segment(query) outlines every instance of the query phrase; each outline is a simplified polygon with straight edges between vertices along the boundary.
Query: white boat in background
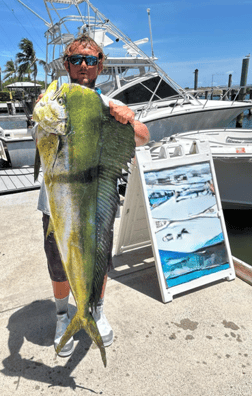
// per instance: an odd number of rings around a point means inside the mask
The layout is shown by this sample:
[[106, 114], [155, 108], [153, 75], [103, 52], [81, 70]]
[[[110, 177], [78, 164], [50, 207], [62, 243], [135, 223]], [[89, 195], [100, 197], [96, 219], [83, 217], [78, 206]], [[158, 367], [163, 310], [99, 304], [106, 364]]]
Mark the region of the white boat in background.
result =
[[205, 130], [193, 131], [174, 135], [169, 138], [163, 139], [162, 143], [180, 143], [189, 150], [194, 140], [208, 141], [210, 146], [215, 168], [221, 200], [224, 208], [233, 207], [233, 205], [237, 205], [248, 208], [252, 206], [252, 185], [251, 181], [252, 169], [252, 130], [248, 129], [213, 129], [211, 130]]
[[[97, 85], [103, 93], [114, 99], [119, 99], [135, 111], [136, 118], [147, 125], [151, 136], [151, 140], [157, 141], [175, 133], [199, 129], [222, 128], [226, 126], [243, 111], [252, 107], [252, 101], [243, 102], [224, 100], [215, 100], [199, 99], [183, 89], [164, 72], [156, 63], [157, 58], [147, 56], [138, 46], [145, 43], [149, 40], [144, 39], [134, 42], [124, 34], [107, 18], [87, 0], [43, 0], [49, 17], [49, 21], [45, 20], [27, 6], [25, 6], [44, 22], [47, 28], [45, 35], [47, 39], [46, 54], [46, 84], [48, 75], [53, 79], [64, 79], [67, 74], [62, 62], [62, 54], [67, 44], [74, 38], [86, 31], [102, 48], [106, 47], [107, 58], [104, 64], [104, 69], [97, 81]], [[125, 55], [119, 57], [118, 52]]]
[[28, 128], [11, 130], [4, 130], [0, 127], [0, 168], [17, 168], [25, 166], [34, 166], [35, 154], [36, 149], [34, 141], [31, 135], [32, 128]]

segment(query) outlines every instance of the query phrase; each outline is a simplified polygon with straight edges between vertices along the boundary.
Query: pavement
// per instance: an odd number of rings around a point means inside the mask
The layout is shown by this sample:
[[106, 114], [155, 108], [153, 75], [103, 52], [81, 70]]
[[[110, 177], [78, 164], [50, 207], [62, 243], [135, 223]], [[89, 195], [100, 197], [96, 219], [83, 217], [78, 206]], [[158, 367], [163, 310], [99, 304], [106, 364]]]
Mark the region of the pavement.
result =
[[[252, 322], [251, 318], [252, 286], [238, 278], [230, 282], [223, 280], [176, 296], [171, 303], [163, 304], [161, 297], [153, 255], [150, 247], [133, 251], [113, 258], [115, 269], [110, 273], [105, 298], [105, 313], [114, 331], [114, 343], [106, 349], [108, 365], [104, 369], [100, 353], [83, 330], [75, 335], [75, 350], [71, 358], [61, 358], [55, 355], [53, 344], [55, 325], [55, 309], [51, 284], [48, 274], [43, 246], [41, 213], [36, 210], [38, 190], [0, 197], [0, 218], [1, 224], [0, 257], [1, 290], [0, 303], [0, 392], [1, 396], [26, 395], [65, 395], [142, 396], [252, 396]], [[70, 297], [70, 315], [75, 313], [74, 299]], [[117, 238], [120, 219], [115, 220], [115, 239]]]

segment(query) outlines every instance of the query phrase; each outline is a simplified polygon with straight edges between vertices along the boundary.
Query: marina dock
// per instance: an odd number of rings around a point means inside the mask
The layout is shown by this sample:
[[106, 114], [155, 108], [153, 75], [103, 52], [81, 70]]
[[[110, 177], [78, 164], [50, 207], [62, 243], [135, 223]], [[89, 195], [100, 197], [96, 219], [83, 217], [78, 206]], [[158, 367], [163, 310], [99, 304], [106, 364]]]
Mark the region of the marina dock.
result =
[[34, 183], [34, 167], [30, 166], [25, 167], [12, 169], [0, 169], [0, 195], [12, 194], [13, 193], [28, 191], [35, 189], [39, 189], [41, 185], [42, 179], [42, 171], [41, 171], [37, 181]]
[[[14, 393], [20, 396], [34, 392], [41, 395], [82, 395], [97, 394], [107, 396], [218, 396], [250, 396], [252, 392], [252, 336], [251, 306], [252, 302], [252, 287], [237, 277], [233, 282], [221, 281], [178, 296], [169, 304], [162, 303], [154, 261], [151, 248], [139, 249], [113, 257], [114, 270], [110, 272], [105, 297], [105, 312], [114, 332], [114, 343], [106, 349], [108, 364], [107, 369], [103, 367], [99, 351], [91, 342], [83, 330], [75, 335], [75, 351], [71, 358], [60, 358], [55, 355], [53, 344], [55, 325], [55, 306], [43, 248], [43, 237], [41, 213], [36, 210], [39, 191], [34, 191], [0, 196], [1, 223], [2, 227], [0, 255], [1, 260], [0, 334], [1, 338], [0, 389], [3, 396], [10, 396]], [[117, 240], [120, 221], [119, 217], [115, 222], [114, 244]], [[74, 299], [70, 297], [70, 316], [75, 312]]]

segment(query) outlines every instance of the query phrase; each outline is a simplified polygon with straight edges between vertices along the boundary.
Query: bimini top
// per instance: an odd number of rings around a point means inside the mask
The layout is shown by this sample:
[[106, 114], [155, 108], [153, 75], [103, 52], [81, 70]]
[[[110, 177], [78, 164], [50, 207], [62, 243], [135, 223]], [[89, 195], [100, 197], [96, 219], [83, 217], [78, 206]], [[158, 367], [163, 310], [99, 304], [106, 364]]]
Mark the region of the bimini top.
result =
[[[34, 88], [35, 84], [34, 82], [17, 82], [7, 85], [7, 88], [10, 89], [27, 88]], [[41, 87], [41, 85], [40, 84], [36, 84], [36, 87]]]

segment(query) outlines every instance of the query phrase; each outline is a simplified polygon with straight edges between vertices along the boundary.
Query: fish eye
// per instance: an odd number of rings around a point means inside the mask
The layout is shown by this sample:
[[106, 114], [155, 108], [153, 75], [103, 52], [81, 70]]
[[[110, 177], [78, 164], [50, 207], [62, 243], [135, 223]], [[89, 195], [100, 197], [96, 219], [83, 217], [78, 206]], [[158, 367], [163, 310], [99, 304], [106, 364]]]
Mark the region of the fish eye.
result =
[[62, 98], [58, 98], [57, 100], [60, 105], [63, 105], [63, 99]]

